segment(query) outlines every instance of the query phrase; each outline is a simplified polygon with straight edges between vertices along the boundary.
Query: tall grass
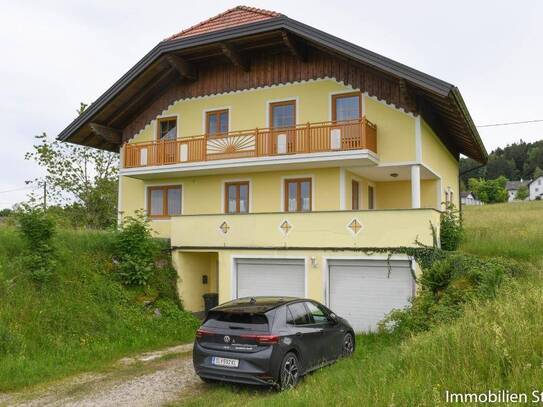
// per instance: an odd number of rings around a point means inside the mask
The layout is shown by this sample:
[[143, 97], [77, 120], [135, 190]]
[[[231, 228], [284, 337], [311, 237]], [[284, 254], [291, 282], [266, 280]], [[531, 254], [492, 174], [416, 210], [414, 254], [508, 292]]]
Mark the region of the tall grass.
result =
[[151, 290], [162, 298], [157, 303], [165, 309], [163, 317], [159, 318], [134, 299], [142, 292], [126, 290], [113, 273], [112, 256], [113, 234], [105, 232], [77, 231], [60, 231], [53, 242], [58, 252], [58, 259], [52, 279], [43, 285], [36, 284], [23, 267], [24, 245], [16, 231], [7, 227], [0, 228], [0, 392], [56, 378], [83, 370], [97, 368], [118, 357], [131, 352], [192, 340], [195, 322], [191, 315], [180, 310], [176, 307], [175, 275], [166, 269], [153, 277]]
[[532, 260], [543, 257], [543, 201], [534, 201], [480, 206], [466, 206], [463, 213], [465, 232], [465, 239], [460, 248], [464, 251], [483, 256], [501, 256], [514, 258], [520, 260]]

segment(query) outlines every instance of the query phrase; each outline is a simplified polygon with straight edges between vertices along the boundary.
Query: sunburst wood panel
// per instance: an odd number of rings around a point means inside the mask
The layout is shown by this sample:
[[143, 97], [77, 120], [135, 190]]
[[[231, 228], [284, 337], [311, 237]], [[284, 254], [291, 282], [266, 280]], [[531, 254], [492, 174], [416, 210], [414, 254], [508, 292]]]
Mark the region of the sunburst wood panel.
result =
[[216, 138], [209, 138], [207, 141], [207, 156], [212, 159], [219, 155], [232, 157], [237, 155], [242, 156], [253, 155], [256, 151], [256, 140], [255, 135], [242, 135], [238, 136], [232, 136]]

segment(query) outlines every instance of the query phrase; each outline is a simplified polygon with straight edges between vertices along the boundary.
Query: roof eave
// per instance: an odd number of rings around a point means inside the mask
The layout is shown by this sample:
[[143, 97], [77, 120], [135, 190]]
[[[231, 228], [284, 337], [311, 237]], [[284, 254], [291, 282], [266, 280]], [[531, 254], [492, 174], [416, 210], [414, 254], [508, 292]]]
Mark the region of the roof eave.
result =
[[488, 155], [460, 93], [458, 88], [449, 83], [358, 46], [342, 39], [282, 15], [269, 19], [247, 24], [183, 38], [161, 41], [105, 92], [58, 135], [57, 139], [64, 141], [70, 137], [95, 115], [107, 103], [126, 86], [162, 55], [170, 52], [232, 39], [274, 30], [286, 29], [310, 41], [318, 43], [322, 46], [329, 48], [358, 62], [369, 65], [388, 74], [405, 80], [425, 90], [444, 98], [449, 97], [457, 105], [480, 149], [482, 162], [486, 163]]
[[477, 129], [469, 112], [461, 94], [459, 90], [456, 86], [453, 86], [450, 94], [454, 102], [463, 116], [475, 141], [476, 141], [481, 153], [481, 160], [479, 160], [482, 164], [486, 164], [488, 161], [488, 153], [484, 145]]

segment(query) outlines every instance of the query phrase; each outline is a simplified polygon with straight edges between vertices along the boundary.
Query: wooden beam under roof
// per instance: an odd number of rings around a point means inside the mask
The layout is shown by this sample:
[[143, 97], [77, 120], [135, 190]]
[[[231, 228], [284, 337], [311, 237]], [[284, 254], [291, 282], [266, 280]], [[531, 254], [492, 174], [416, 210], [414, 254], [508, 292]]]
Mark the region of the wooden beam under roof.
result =
[[170, 54], [165, 57], [171, 67], [175, 69], [179, 74], [182, 78], [191, 81], [193, 81], [197, 79], [196, 69], [184, 59], [176, 55]]
[[283, 42], [290, 52], [290, 53], [303, 62], [307, 62], [307, 45], [303, 43], [292, 35], [285, 31], [281, 32]]
[[231, 45], [222, 41], [220, 44], [219, 44], [223, 54], [236, 66], [242, 69], [243, 71], [248, 72], [249, 70], [249, 63], [247, 59], [243, 58], [237, 50]]
[[122, 139], [122, 131], [118, 129], [110, 127], [96, 123], [92, 122], [88, 124], [94, 133], [102, 137], [107, 143], [112, 144], [120, 144]]
[[417, 110], [416, 97], [412, 91], [405, 80], [406, 79], [400, 78], [399, 83], [400, 95], [401, 101], [403, 105], [408, 106], [409, 111], [416, 112]]
[[161, 92], [164, 85], [164, 83], [171, 75], [172, 79], [175, 75], [173, 68], [170, 68], [160, 74], [159, 74], [146, 83], [141, 91], [127, 103], [125, 103], [106, 120], [110, 123], [122, 123], [127, 116], [132, 116], [134, 115], [133, 111], [138, 110], [138, 108], [145, 100], [150, 99], [157, 93]]

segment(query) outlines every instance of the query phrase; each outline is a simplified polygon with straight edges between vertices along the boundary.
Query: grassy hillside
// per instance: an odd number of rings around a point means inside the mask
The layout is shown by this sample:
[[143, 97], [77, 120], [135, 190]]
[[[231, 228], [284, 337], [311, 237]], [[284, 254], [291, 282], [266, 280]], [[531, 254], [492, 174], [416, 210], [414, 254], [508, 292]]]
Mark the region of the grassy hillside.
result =
[[464, 251], [483, 256], [502, 256], [529, 261], [540, 261], [543, 257], [543, 201], [534, 201], [530, 202], [519, 202], [491, 205], [467, 207], [463, 214], [466, 236], [461, 248]]
[[543, 384], [543, 338], [540, 333], [543, 322], [542, 237], [543, 202], [522, 204], [473, 207], [465, 210], [466, 239], [461, 250], [485, 256], [506, 255], [525, 262], [526, 276], [501, 287], [497, 300], [473, 303], [467, 306], [463, 315], [453, 323], [438, 326], [427, 332], [402, 340], [396, 336], [382, 334], [359, 336], [357, 349], [353, 358], [344, 360], [310, 375], [294, 390], [280, 394], [274, 392], [227, 385], [211, 386], [199, 397], [183, 400], [183, 404], [201, 406], [217, 403], [224, 405], [332, 405], [337, 404], [398, 406], [415, 405], [428, 406], [445, 405], [443, 392], [479, 392], [502, 389], [529, 394]]
[[[180, 310], [176, 302], [175, 273], [170, 267], [164, 267], [153, 276], [147, 295], [159, 299], [151, 306], [142, 305], [145, 294], [140, 290], [128, 290], [118, 281], [113, 270], [112, 255], [113, 233], [95, 232], [59, 231], [53, 242], [59, 253], [54, 275], [47, 283], [40, 285], [32, 281], [23, 265], [24, 244], [15, 229], [0, 225], [0, 392], [64, 376], [78, 371], [98, 368], [125, 354], [161, 346], [192, 340], [196, 322], [191, 315]], [[159, 308], [162, 316], [155, 316], [155, 308]]]

